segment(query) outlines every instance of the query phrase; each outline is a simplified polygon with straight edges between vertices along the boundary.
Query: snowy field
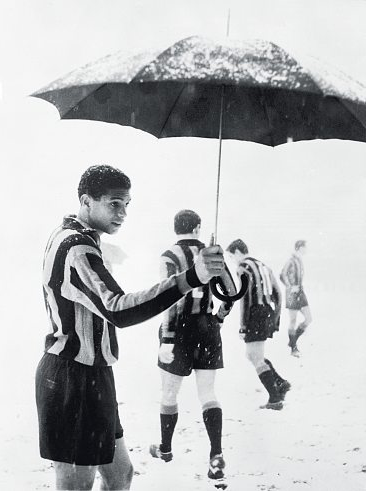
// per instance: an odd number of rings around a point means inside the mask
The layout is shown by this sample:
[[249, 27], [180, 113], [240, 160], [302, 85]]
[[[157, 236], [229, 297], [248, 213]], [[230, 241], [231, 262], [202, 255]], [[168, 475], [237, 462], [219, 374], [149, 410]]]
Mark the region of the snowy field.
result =
[[[65, 214], [78, 212], [77, 182], [88, 165], [105, 162], [120, 168], [132, 179], [132, 200], [124, 227], [112, 243], [121, 246], [127, 257], [116, 277], [127, 292], [145, 288], [157, 280], [159, 256], [173, 241], [172, 218], [179, 209], [192, 208], [202, 216], [202, 239], [207, 242], [213, 229], [218, 141], [201, 139], [156, 139], [135, 129], [87, 121], [60, 121], [55, 107], [27, 95], [77, 67], [120, 49], [131, 51], [166, 45], [191, 35], [214, 37], [225, 34], [229, 3], [231, 8], [230, 38], [268, 38], [294, 53], [309, 53], [320, 57], [366, 85], [366, 57], [365, 2], [345, 0], [273, 0], [179, 1], [63, 0], [5, 1], [0, 18], [3, 49], [0, 82], [0, 160], [2, 167], [2, 211], [0, 305], [1, 342], [0, 347], [0, 491], [31, 491], [55, 488], [52, 464], [39, 458], [34, 376], [47, 327], [41, 288], [42, 258], [46, 240]], [[305, 284], [314, 320], [308, 332], [300, 340], [301, 359], [290, 357], [287, 346], [287, 313], [284, 309], [279, 333], [267, 343], [267, 356], [292, 385], [282, 412], [258, 409], [268, 398], [253, 369], [244, 356], [244, 347], [238, 338], [238, 306], [222, 327], [225, 367], [217, 376], [217, 392], [224, 414], [223, 445], [230, 491], [366, 491], [366, 325], [365, 321], [366, 273], [366, 145], [354, 142], [327, 141], [302, 142], [270, 148], [245, 142], [224, 141], [219, 222], [219, 242], [224, 246], [239, 236], [248, 243], [251, 253], [272, 267], [277, 276], [296, 239], [308, 239], [308, 254], [305, 258]], [[212, 491], [206, 480], [209, 447], [192, 375], [185, 381], [179, 400], [180, 414], [173, 443], [174, 460], [170, 463], [154, 460], [148, 454], [149, 445], [159, 441], [160, 380], [156, 365], [159, 319], [119, 332], [120, 358], [114, 369], [123, 427], [135, 471], [132, 491]]]
[[[222, 404], [224, 415], [223, 444], [230, 490], [277, 491], [361, 491], [366, 489], [366, 432], [365, 421], [366, 399], [365, 391], [366, 373], [364, 359], [364, 290], [348, 291], [344, 298], [337, 297], [337, 289], [328, 292], [312, 289], [309, 283], [309, 297], [313, 310], [314, 321], [307, 334], [302, 337], [299, 344], [302, 354], [300, 359], [290, 357], [286, 344], [286, 314], [284, 310], [280, 332], [267, 343], [267, 354], [282, 375], [292, 382], [283, 411], [262, 410], [258, 407], [268, 399], [250, 363], [244, 359], [244, 348], [237, 335], [238, 307], [234, 310], [223, 328], [225, 369], [219, 372], [217, 383], [217, 394]], [[192, 376], [185, 381], [179, 400], [180, 413], [173, 443], [174, 460], [169, 464], [152, 459], [148, 453], [149, 444], [159, 440], [159, 377], [156, 361], [158, 318], [136, 328], [127, 329], [119, 333], [121, 353], [120, 361], [115, 367], [120, 412], [135, 473], [132, 489], [140, 491], [176, 491], [213, 489], [206, 479], [208, 451], [208, 441], [204, 426]], [[38, 455], [36, 414], [33, 393], [33, 373], [27, 368], [27, 385], [14, 388], [14, 403], [5, 413], [8, 423], [1, 428], [2, 452], [0, 482], [0, 490], [31, 490], [54, 489], [54, 472], [49, 462], [41, 460]], [[93, 489], [100, 489], [98, 479]]]

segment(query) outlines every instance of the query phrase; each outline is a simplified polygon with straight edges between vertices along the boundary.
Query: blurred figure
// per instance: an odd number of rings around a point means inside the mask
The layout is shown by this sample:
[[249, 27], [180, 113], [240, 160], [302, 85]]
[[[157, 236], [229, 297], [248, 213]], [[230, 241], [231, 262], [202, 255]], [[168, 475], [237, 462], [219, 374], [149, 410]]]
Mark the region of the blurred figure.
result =
[[[223, 357], [220, 330], [222, 321], [231, 309], [223, 303], [220, 307], [217, 315], [213, 315], [213, 304], [211, 291], [208, 284], [193, 290], [171, 308], [164, 313], [163, 321], [159, 331], [160, 346], [158, 360], [162, 385], [162, 394], [160, 411], [161, 433], [161, 443], [150, 445], [150, 454], [167, 462], [173, 459], [172, 440], [178, 417], [177, 397], [184, 378], [195, 372], [198, 395], [202, 408], [203, 419], [210, 442], [210, 459], [208, 477], [215, 480], [223, 480], [225, 463], [223, 458], [221, 441], [222, 437], [222, 410], [214, 390], [216, 370], [223, 368]], [[201, 219], [198, 214], [191, 210], [182, 210], [174, 216], [174, 228], [178, 241], [161, 255], [161, 280], [177, 274], [191, 267], [199, 253], [205, 246], [199, 239], [201, 227]]]
[[[298, 240], [295, 244], [294, 251], [290, 258], [286, 263], [281, 271], [280, 278], [286, 288], [286, 307], [289, 312], [289, 326], [288, 330], [289, 342], [288, 344], [291, 350], [291, 354], [296, 357], [301, 356], [297, 346], [297, 342], [299, 338], [305, 331], [311, 322], [312, 318], [306, 295], [303, 288], [304, 267], [302, 258], [307, 251], [307, 245], [305, 240]], [[300, 310], [303, 316], [303, 320], [296, 328], [297, 315]]]
[[248, 246], [240, 239], [236, 239], [226, 248], [231, 260], [236, 264], [238, 277], [247, 284], [247, 291], [240, 301], [241, 311], [240, 319], [241, 323], [239, 334], [246, 344], [246, 356], [253, 365], [261, 382], [269, 394], [269, 401], [261, 407], [280, 411], [283, 407], [283, 401], [287, 392], [291, 387], [290, 383], [279, 375], [269, 360], [264, 355], [266, 338], [273, 338], [273, 333], [279, 329], [281, 306], [281, 296], [280, 289], [270, 268], [260, 261], [248, 255]]

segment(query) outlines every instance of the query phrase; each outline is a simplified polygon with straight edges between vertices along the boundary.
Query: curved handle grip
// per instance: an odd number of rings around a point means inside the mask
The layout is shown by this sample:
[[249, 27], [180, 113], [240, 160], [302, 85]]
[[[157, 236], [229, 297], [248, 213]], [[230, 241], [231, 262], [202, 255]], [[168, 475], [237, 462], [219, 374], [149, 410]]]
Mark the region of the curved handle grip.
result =
[[[235, 302], [241, 298], [245, 295], [248, 289], [248, 282], [247, 277], [243, 274], [241, 277], [241, 287], [238, 293], [237, 291], [231, 275], [227, 267], [225, 267], [225, 271], [224, 276], [229, 275], [229, 278], [234, 286], [234, 290], [227, 288], [227, 278], [219, 277], [215, 277], [210, 280], [210, 287], [213, 295], [217, 298], [223, 301]], [[221, 289], [222, 293], [219, 291], [218, 286]]]

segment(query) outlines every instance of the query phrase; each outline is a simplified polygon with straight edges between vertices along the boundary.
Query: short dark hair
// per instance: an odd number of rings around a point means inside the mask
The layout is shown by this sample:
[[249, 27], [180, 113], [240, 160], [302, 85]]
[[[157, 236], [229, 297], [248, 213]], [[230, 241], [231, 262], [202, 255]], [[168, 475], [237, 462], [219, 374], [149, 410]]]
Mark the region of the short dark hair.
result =
[[302, 247], [306, 246], [306, 241], [304, 240], [297, 240], [295, 243], [295, 248], [296, 252], [298, 250]]
[[79, 199], [83, 194], [87, 194], [94, 199], [98, 200], [111, 189], [121, 188], [128, 190], [131, 188], [131, 180], [120, 170], [108, 165], [93, 165], [86, 170], [82, 175], [78, 187], [78, 193]]
[[240, 239], [236, 239], [230, 243], [226, 250], [231, 253], [234, 254], [236, 250], [238, 250], [243, 254], [248, 254], [248, 248], [246, 244]]
[[201, 223], [201, 218], [195, 211], [185, 209], [180, 211], [175, 215], [174, 220], [174, 230], [176, 234], [185, 234], [192, 233], [195, 228]]

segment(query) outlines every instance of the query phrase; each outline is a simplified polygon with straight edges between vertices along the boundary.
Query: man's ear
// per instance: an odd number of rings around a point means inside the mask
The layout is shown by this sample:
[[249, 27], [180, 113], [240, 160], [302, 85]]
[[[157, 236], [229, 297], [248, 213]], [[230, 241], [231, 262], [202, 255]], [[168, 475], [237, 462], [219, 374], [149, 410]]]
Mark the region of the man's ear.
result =
[[90, 206], [90, 198], [87, 194], [83, 194], [80, 198], [80, 202], [81, 206], [85, 206], [89, 208]]

